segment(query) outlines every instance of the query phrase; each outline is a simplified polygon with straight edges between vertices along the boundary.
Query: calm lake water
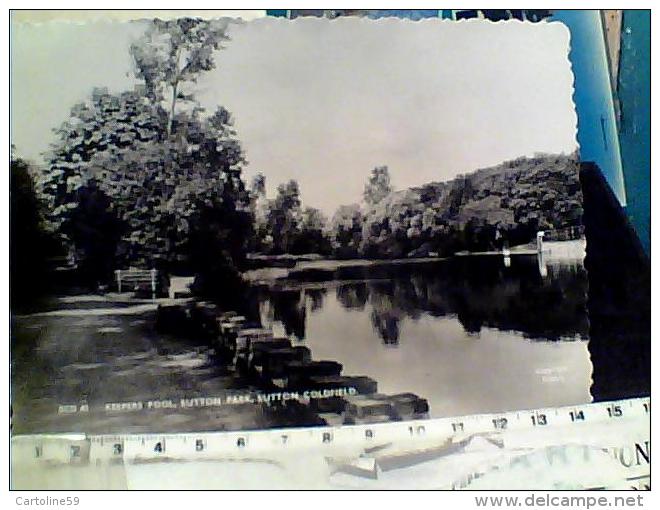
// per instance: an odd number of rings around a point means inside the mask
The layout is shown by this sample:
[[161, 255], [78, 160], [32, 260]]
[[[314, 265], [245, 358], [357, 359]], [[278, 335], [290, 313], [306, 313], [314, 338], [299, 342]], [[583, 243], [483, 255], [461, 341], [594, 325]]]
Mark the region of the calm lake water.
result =
[[[380, 392], [388, 394], [411, 392], [429, 401], [431, 416], [435, 417], [589, 403], [592, 367], [587, 347], [586, 272], [580, 263], [556, 262], [539, 265], [535, 256], [514, 256], [506, 266], [501, 256], [483, 256], [431, 262], [334, 267], [330, 265], [296, 270], [286, 279], [255, 287], [245, 295], [244, 313], [309, 348], [314, 359], [342, 362], [344, 375], [364, 375], [376, 380]], [[12, 390], [14, 433], [75, 432], [99, 433], [198, 430], [233, 430], [319, 424], [320, 417], [306, 407], [264, 409], [256, 405], [189, 408], [167, 406], [135, 412], [106, 412], [107, 402], [177, 402], [182, 398], [218, 396], [261, 390], [256, 381], [242, 376], [216, 358], [206, 339], [159, 332], [155, 328], [156, 304], [117, 303], [109, 296], [55, 297], [47, 312], [13, 317]], [[60, 413], [59, 405], [75, 405], [88, 404], [88, 412]]]
[[500, 256], [462, 258], [425, 264], [339, 270], [332, 273], [314, 271], [297, 273], [286, 281], [259, 289], [257, 299], [259, 314], [263, 323], [309, 347], [314, 358], [335, 360], [344, 364], [344, 375], [365, 375], [377, 380], [379, 393], [412, 392], [429, 400], [431, 417], [437, 417], [586, 403], [591, 401], [590, 391], [592, 366], [587, 346], [588, 326], [586, 307], [587, 277], [581, 262], [556, 261], [542, 264], [534, 256], [514, 256], [507, 265]]

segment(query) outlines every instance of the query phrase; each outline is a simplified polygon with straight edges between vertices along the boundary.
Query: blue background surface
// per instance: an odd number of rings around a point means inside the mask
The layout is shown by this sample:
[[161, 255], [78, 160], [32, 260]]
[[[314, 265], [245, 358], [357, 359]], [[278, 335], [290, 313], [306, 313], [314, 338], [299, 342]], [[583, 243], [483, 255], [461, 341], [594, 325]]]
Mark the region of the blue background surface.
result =
[[574, 97], [578, 118], [578, 139], [581, 160], [596, 162], [621, 204], [626, 206], [626, 196], [617, 130], [617, 126], [603, 28], [599, 10], [558, 10], [553, 12], [551, 19], [565, 24], [571, 32], [571, 46], [569, 55], [575, 79], [574, 89]]
[[620, 108], [620, 118], [619, 133], [627, 200], [627, 213], [637, 232], [646, 253], [650, 254], [651, 245], [650, 228], [650, 173], [651, 169], [650, 152], [651, 127], [650, 122], [650, 74], [651, 70], [650, 59], [650, 11], [646, 10], [639, 11], [625, 10], [623, 19], [618, 87], [618, 96]]

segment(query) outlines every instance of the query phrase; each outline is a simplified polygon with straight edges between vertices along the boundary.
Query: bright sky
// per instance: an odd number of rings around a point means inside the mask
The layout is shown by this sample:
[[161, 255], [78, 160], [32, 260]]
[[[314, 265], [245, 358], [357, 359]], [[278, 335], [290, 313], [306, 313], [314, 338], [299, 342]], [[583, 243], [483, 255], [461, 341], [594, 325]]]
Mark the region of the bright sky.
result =
[[[569, 44], [568, 30], [558, 22], [541, 24], [469, 22], [338, 19], [331, 21], [312, 18], [295, 20], [265, 19], [232, 26], [228, 47], [217, 54], [217, 69], [203, 77], [194, 88], [201, 103], [210, 109], [221, 103], [233, 113], [238, 136], [243, 143], [249, 163], [245, 173], [247, 180], [258, 171], [265, 174], [270, 195], [280, 183], [292, 178], [299, 181], [304, 203], [332, 213], [338, 205], [359, 201], [367, 177], [373, 167], [388, 164], [395, 189], [453, 178], [457, 174], [536, 152], [571, 152], [576, 149], [576, 117], [572, 101], [573, 78], [567, 57]], [[19, 155], [38, 161], [54, 138], [51, 131], [67, 118], [70, 106], [88, 97], [94, 86], [107, 86], [112, 92], [130, 88], [134, 82], [128, 48], [145, 27], [140, 23], [99, 22], [80, 24], [54, 22], [35, 25], [13, 25], [11, 35], [11, 130]]]

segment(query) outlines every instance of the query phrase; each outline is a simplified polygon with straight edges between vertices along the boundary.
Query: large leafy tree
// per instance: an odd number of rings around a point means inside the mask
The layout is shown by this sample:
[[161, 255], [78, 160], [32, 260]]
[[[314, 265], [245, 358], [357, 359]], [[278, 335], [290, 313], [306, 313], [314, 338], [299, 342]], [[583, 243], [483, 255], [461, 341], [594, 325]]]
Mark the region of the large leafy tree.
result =
[[73, 107], [69, 119], [56, 130], [57, 140], [54, 144], [47, 170], [41, 177], [40, 188], [48, 202], [49, 216], [54, 230], [59, 230], [68, 217], [70, 211], [76, 207], [78, 190], [90, 179], [97, 178], [109, 191], [109, 195], [119, 202], [135, 195], [142, 186], [139, 177], [139, 171], [153, 168], [153, 161], [158, 159], [163, 150], [165, 140], [163, 134], [164, 118], [159, 110], [154, 108], [138, 90], [114, 95], [103, 89], [95, 89], [89, 100]]
[[86, 184], [77, 190], [78, 204], [71, 212], [67, 221], [63, 227], [76, 249], [76, 262], [84, 283], [91, 288], [96, 288], [101, 283], [110, 279], [115, 268], [115, 260], [114, 256], [123, 230], [123, 225], [117, 214], [109, 197], [99, 186], [95, 179], [90, 179]]
[[74, 107], [70, 119], [59, 129], [59, 142], [55, 147], [48, 170], [43, 177], [41, 188], [49, 203], [51, 224], [69, 241], [73, 241], [63, 227], [80, 201], [78, 190], [91, 179], [95, 179], [100, 189], [109, 196], [119, 216], [127, 226], [118, 250], [119, 264], [151, 265], [154, 259], [183, 263], [190, 216], [198, 207], [211, 206], [231, 188], [237, 202], [248, 201], [240, 176], [243, 159], [240, 145], [231, 126], [231, 115], [221, 107], [211, 116], [204, 117], [202, 111], [182, 112], [175, 119], [176, 133], [168, 137], [165, 129], [166, 119], [159, 108], [154, 106], [136, 91], [113, 95], [104, 90], [96, 90], [89, 102]]
[[188, 91], [184, 90], [187, 84], [195, 83], [201, 73], [215, 69], [214, 51], [220, 49], [223, 42], [229, 39], [226, 33], [228, 20], [206, 20], [190, 18], [180, 18], [173, 20], [153, 20], [141, 40], [132, 45], [130, 50], [135, 62], [137, 76], [145, 81], [147, 96], [155, 102], [167, 101], [168, 115], [167, 132], [172, 133], [177, 103], [193, 101], [193, 95]]
[[[124, 232], [117, 250], [116, 265], [189, 265], [191, 258], [190, 234], [192, 218], [206, 209], [231, 207], [249, 216], [249, 198], [241, 179], [241, 171], [244, 161], [241, 146], [232, 127], [232, 117], [226, 109], [219, 107], [211, 114], [195, 105], [192, 94], [183, 94], [182, 86], [194, 82], [201, 73], [214, 68], [213, 53], [226, 38], [223, 24], [189, 19], [181, 19], [171, 22], [153, 21], [143, 39], [131, 47], [136, 67], [136, 75], [145, 82], [131, 91], [113, 94], [104, 89], [96, 89], [89, 100], [74, 107], [68, 120], [57, 130], [58, 140], [54, 145], [49, 167], [43, 176], [40, 188], [48, 201], [51, 226], [70, 242], [74, 241], [64, 227], [79, 204], [79, 189], [94, 178], [101, 192], [108, 196], [117, 215], [124, 225]], [[187, 108], [176, 108], [176, 103], [186, 101]]]
[[242, 181], [238, 178], [232, 178], [222, 182], [221, 188], [195, 197], [188, 220], [189, 224], [187, 253], [196, 275], [195, 290], [200, 294], [218, 300], [224, 305], [235, 306], [237, 297], [244, 293], [243, 282], [238, 270], [244, 264], [249, 243], [253, 236], [253, 218]]

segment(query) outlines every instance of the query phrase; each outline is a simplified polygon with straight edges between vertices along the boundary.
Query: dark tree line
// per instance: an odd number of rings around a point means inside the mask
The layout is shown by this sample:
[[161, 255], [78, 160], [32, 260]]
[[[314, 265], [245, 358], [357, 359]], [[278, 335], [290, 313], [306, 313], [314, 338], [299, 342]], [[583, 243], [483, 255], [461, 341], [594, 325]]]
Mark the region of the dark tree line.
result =
[[53, 241], [47, 236], [43, 224], [43, 206], [38, 199], [33, 176], [34, 172], [29, 163], [17, 157], [12, 154], [10, 165], [10, 238], [9, 242], [10, 254], [10, 298], [12, 308], [20, 308], [30, 304], [34, 297], [47, 289], [47, 258], [53, 248]]
[[[312, 221], [303, 221], [305, 210], [301, 209], [300, 192], [294, 180], [279, 187], [275, 200], [265, 200], [265, 192], [254, 195], [257, 227], [256, 251], [275, 254], [286, 253], [296, 254], [312, 252], [339, 258], [368, 258], [387, 259], [435, 255], [448, 256], [460, 251], [489, 251], [534, 242], [539, 230], [549, 231], [549, 239], [553, 233], [558, 241], [582, 236], [582, 201], [578, 176], [578, 155], [540, 155], [532, 158], [520, 158], [443, 182], [431, 183], [418, 187], [394, 192], [387, 167], [376, 167], [366, 181], [363, 204], [340, 205], [329, 222], [318, 213]], [[259, 176], [259, 183], [264, 190], [265, 177]]]

